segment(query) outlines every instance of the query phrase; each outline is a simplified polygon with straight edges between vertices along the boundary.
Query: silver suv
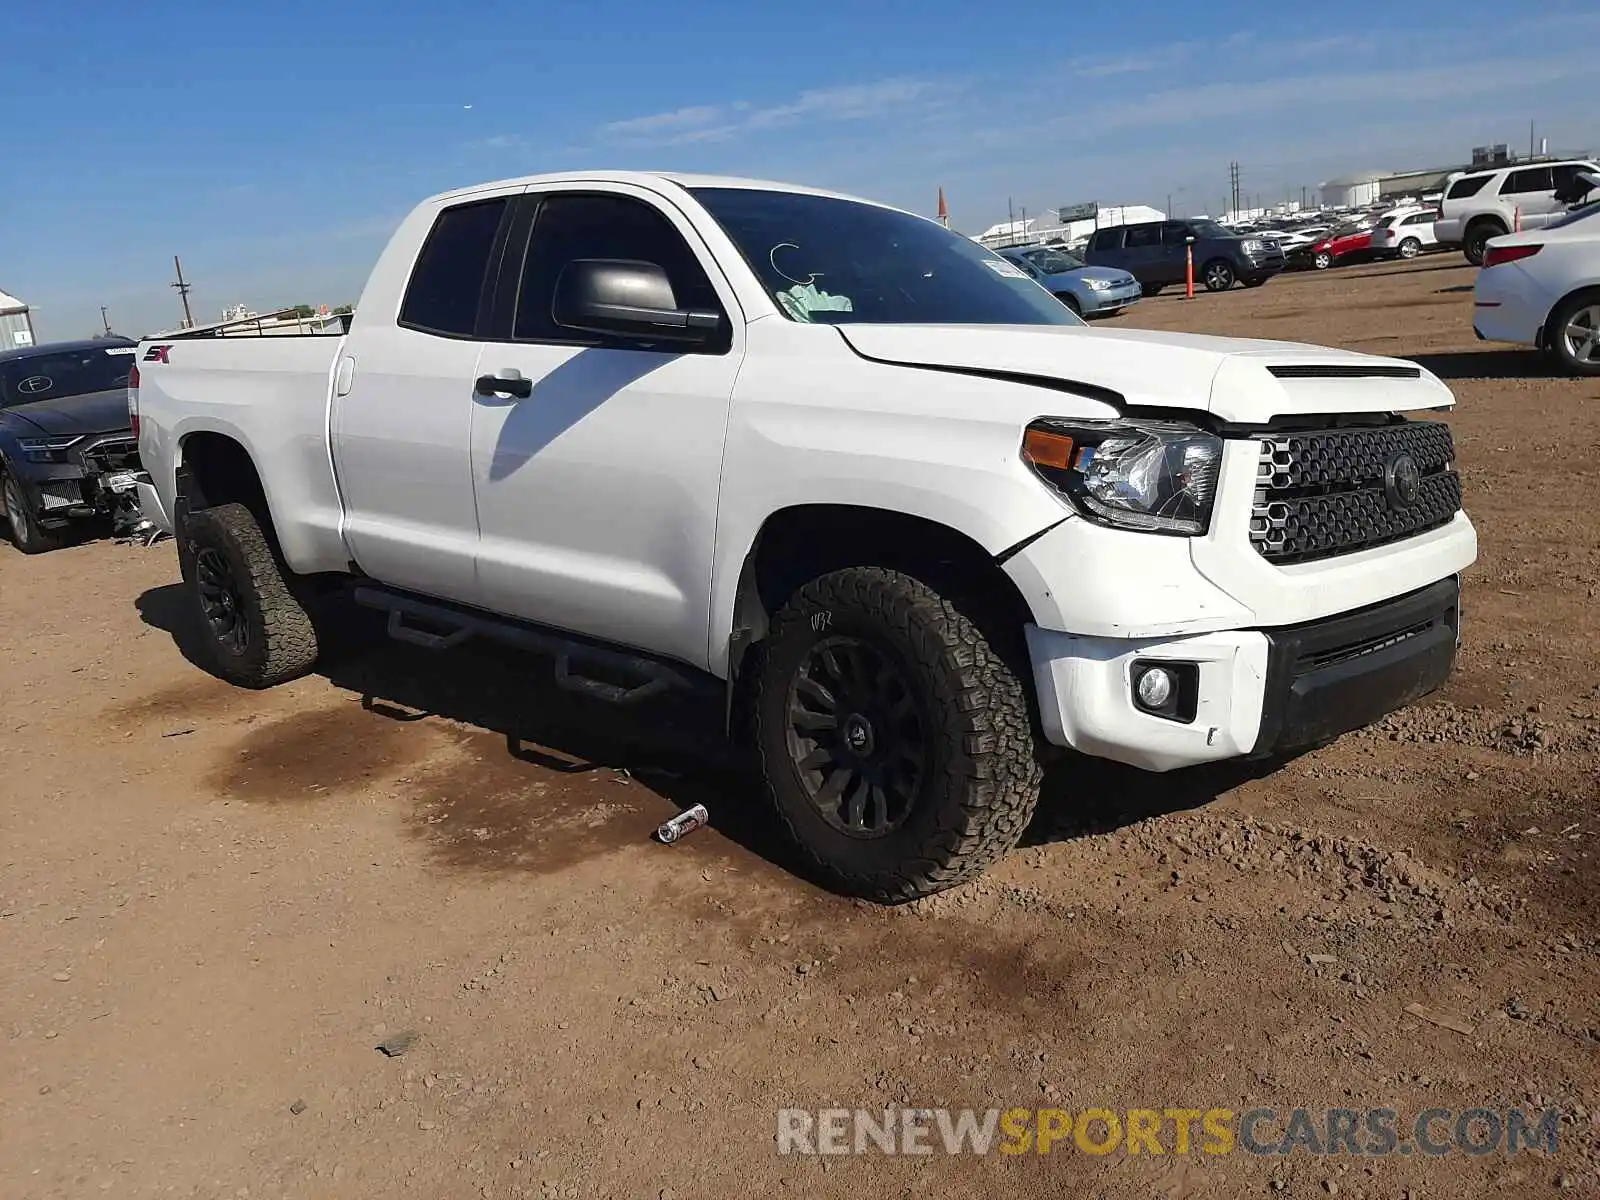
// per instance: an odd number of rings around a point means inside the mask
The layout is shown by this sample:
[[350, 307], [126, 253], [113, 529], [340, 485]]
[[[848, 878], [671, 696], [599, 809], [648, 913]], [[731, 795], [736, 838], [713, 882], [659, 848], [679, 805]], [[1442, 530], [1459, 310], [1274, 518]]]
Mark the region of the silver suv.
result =
[[1539, 228], [1558, 218], [1586, 198], [1591, 186], [1582, 176], [1600, 169], [1592, 159], [1521, 164], [1463, 174], [1448, 184], [1433, 231], [1441, 246], [1459, 246], [1472, 266], [1481, 265], [1487, 240], [1518, 229]]

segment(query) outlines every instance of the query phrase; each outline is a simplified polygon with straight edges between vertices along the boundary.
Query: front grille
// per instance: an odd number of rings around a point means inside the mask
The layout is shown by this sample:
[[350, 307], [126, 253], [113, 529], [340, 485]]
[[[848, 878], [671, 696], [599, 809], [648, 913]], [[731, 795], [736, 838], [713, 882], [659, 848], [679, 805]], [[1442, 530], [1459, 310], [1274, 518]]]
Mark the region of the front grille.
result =
[[[1277, 565], [1331, 558], [1401, 540], [1446, 525], [1460, 508], [1460, 481], [1453, 467], [1453, 443], [1448, 426], [1435, 422], [1406, 422], [1379, 427], [1256, 435], [1260, 451], [1249, 535], [1256, 552]], [[1394, 466], [1408, 455], [1417, 468], [1416, 495], [1409, 498], [1394, 476]]]
[[130, 437], [115, 437], [100, 440], [83, 449], [81, 453], [86, 464], [101, 474], [113, 472], [140, 470], [137, 441]]

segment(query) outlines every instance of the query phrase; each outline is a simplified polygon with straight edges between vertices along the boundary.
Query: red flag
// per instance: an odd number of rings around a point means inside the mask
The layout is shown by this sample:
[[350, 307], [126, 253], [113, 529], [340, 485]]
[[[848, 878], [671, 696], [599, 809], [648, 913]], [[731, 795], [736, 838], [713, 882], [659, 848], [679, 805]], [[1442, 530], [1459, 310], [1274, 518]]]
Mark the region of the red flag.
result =
[[948, 209], [942, 187], [938, 189], [938, 203], [937, 216], [940, 221], [948, 226], [949, 214]]

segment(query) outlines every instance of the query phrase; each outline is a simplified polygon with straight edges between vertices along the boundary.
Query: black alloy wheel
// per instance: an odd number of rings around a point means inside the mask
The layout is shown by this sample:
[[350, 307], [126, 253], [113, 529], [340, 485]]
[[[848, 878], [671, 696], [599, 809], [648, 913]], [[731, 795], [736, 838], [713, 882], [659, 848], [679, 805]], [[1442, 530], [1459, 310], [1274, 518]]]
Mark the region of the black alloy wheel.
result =
[[203, 615], [213, 636], [221, 646], [232, 654], [242, 656], [248, 650], [250, 643], [249, 625], [241, 606], [238, 588], [231, 568], [225, 556], [215, 548], [207, 546], [200, 549], [195, 558], [195, 577]]
[[788, 699], [788, 745], [790, 757], [809, 800], [828, 826], [852, 838], [875, 839], [898, 829], [910, 813], [920, 792], [929, 754], [927, 723], [902, 668], [882, 649], [856, 637], [833, 636], [814, 644], [793, 677]]

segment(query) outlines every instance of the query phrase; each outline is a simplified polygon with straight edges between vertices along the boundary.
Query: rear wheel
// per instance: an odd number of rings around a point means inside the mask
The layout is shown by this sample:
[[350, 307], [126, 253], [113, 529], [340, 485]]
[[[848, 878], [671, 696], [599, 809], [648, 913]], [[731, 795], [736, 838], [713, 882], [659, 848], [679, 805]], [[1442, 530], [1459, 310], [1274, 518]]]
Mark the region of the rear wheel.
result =
[[822, 881], [836, 890], [885, 902], [902, 902], [951, 887], [978, 874], [1017, 842], [1037, 805], [1041, 773], [1025, 677], [970, 612], [909, 575], [865, 566], [838, 571], [810, 582], [783, 607], [757, 653], [755, 739], [770, 800], [789, 839]]
[[3, 493], [3, 505], [10, 541], [24, 554], [40, 554], [59, 548], [64, 542], [59, 536], [40, 527], [28, 503], [20, 481], [0, 468], [0, 489]]
[[1466, 231], [1463, 239], [1462, 250], [1467, 261], [1474, 266], [1481, 266], [1486, 253], [1486, 244], [1491, 238], [1501, 236], [1507, 232], [1501, 225], [1491, 221], [1479, 221], [1470, 226]]
[[307, 673], [317, 660], [318, 642], [309, 614], [288, 588], [284, 572], [254, 515], [242, 504], [232, 503], [188, 513], [186, 524], [192, 564], [192, 584], [210, 669], [221, 678], [245, 688], [267, 688]]
[[1569, 297], [1554, 310], [1548, 326], [1549, 332], [1547, 339], [1552, 353], [1567, 370], [1582, 375], [1600, 375], [1600, 290], [1592, 290]]
[[1398, 247], [1400, 257], [1408, 260], [1417, 257], [1421, 252], [1422, 247], [1420, 240], [1414, 237], [1410, 237], [1403, 240]]
[[1233, 267], [1226, 260], [1216, 259], [1207, 263], [1203, 269], [1203, 282], [1208, 291], [1221, 292], [1230, 289], [1235, 281], [1235, 273]]

